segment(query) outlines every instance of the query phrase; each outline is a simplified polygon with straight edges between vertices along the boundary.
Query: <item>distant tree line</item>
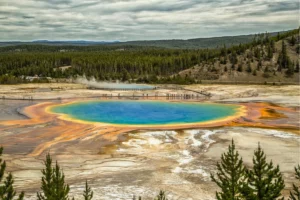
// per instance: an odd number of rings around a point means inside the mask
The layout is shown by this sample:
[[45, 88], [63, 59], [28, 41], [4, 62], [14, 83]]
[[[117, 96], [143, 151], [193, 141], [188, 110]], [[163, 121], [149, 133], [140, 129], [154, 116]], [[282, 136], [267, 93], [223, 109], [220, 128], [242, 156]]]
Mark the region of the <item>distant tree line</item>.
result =
[[[299, 31], [298, 29], [287, 32], [270, 37], [268, 33], [257, 35], [251, 43], [237, 45], [227, 48], [224, 44], [223, 48], [190, 50], [178, 49], [138, 48], [117, 50], [88, 51], [46, 52], [6, 52], [0, 53], [0, 83], [15, 83], [26, 82], [23, 76], [34, 76], [58, 78], [74, 78], [77, 76], [84, 76], [88, 78], [94, 78], [101, 81], [110, 81], [115, 80], [139, 82], [152, 83], [165, 83], [188, 84], [194, 83], [196, 80], [188, 76], [178, 76], [179, 72], [197, 65], [205, 63], [212, 63], [218, 58], [221, 64], [225, 64], [229, 61], [232, 65], [231, 70], [243, 71], [243, 66], [239, 65], [236, 69], [238, 62], [237, 56], [244, 54], [248, 48], [255, 55], [249, 54], [250, 61], [254, 57], [259, 60], [256, 71], [247, 66], [247, 72], [255, 74], [257, 70], [261, 70], [261, 65], [262, 59], [271, 59], [275, 50], [275, 42], [285, 38], [293, 36], [290, 43], [295, 44], [296, 40], [294, 36]], [[287, 75], [291, 76], [295, 71], [299, 70], [299, 63], [297, 63], [298, 69], [294, 69], [296, 64], [291, 62], [287, 55], [286, 47], [283, 41], [282, 50], [278, 59], [279, 71], [283, 69], [287, 70]], [[63, 70], [58, 67], [63, 66], [73, 66]], [[217, 71], [216, 67], [211, 67], [209, 71]], [[267, 77], [269, 68], [264, 68]], [[267, 53], [263, 50], [263, 46], [267, 48]], [[55, 48], [55, 47], [49, 45], [48, 49]], [[79, 47], [82, 48], [97, 48], [95, 47]], [[73, 46], [69, 48], [77, 48]], [[224, 71], [230, 70], [226, 68]], [[113, 47], [106, 47], [109, 49]]]
[[[146, 50], [144, 51], [133, 51], [93, 52], [77, 52], [55, 53], [8, 53], [0, 54], [0, 75], [10, 75], [15, 77], [26, 76], [39, 76], [57, 78], [70, 78], [84, 75], [88, 78], [94, 78], [97, 80], [119, 80], [123, 81], [136, 80], [148, 82], [158, 81], [162, 78], [171, 76], [179, 72], [204, 60], [208, 60], [214, 58], [219, 51], [215, 50]], [[71, 65], [72, 67], [65, 70], [60, 70], [58, 67]], [[177, 82], [182, 82], [181, 80]]]
[[67, 52], [93, 52], [114, 51], [136, 51], [154, 49], [164, 49], [162, 48], [148, 46], [126, 45], [127, 44], [121, 45], [117, 43], [113, 44], [88, 45], [78, 45], [58, 44], [60, 45], [52, 44], [34, 44], [30, 43], [26, 44], [27, 43], [23, 44], [15, 45], [4, 46], [0, 47], [0, 53], [26, 52], [55, 52], [57, 53], [62, 52], [60, 53]]

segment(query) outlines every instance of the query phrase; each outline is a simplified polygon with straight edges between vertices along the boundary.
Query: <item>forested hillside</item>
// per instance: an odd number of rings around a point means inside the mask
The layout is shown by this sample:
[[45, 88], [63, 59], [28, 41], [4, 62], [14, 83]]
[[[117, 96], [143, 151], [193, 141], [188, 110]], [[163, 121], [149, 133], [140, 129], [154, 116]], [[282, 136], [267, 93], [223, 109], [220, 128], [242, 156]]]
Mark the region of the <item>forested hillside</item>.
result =
[[179, 73], [181, 77], [187, 76], [195, 80], [205, 80], [225, 82], [227, 81], [232, 82], [261, 82], [265, 81], [272, 82], [299, 82], [299, 32], [297, 30], [272, 37], [266, 34], [260, 39], [247, 45], [240, 45], [229, 50], [225, 45], [222, 49], [219, 56], [210, 61], [204, 61], [199, 64]]
[[[128, 45], [145, 46], [160, 47], [174, 49], [200, 49], [213, 48], [217, 48], [222, 46], [225, 45], [228, 47], [235, 46], [233, 45], [245, 44], [251, 42], [252, 42], [255, 37], [258, 37], [258, 35], [242, 35], [240, 36], [226, 36], [220, 37], [204, 38], [200, 38], [184, 40], [165, 40], [143, 41], [137, 41], [125, 42], [124, 44]], [[278, 34], [272, 33], [270, 35], [272, 36]]]
[[88, 46], [76, 45], [78, 46], [72, 45], [53, 45], [31, 44], [23, 44], [21, 45], [17, 45], [0, 47], [0, 53], [4, 53], [23, 52], [92, 52], [113, 51], [136, 51], [154, 49], [160, 49], [162, 48], [154, 47], [141, 46], [131, 45], [116, 45], [118, 44], [112, 45], [92, 45]]
[[[244, 74], [251, 79], [256, 80], [258, 76], [267, 79], [280, 74], [284, 80], [298, 81], [293, 74], [299, 72], [299, 63], [297, 59], [299, 52], [299, 30], [297, 29], [272, 37], [268, 34], [262, 34], [255, 37], [251, 42], [234, 46], [227, 48], [225, 44], [222, 48], [210, 49], [187, 50], [179, 49], [165, 49], [127, 46], [127, 48], [104, 47], [105, 49], [92, 49], [97, 47], [79, 47], [69, 46], [69, 48], [79, 48], [76, 50], [55, 51], [59, 47], [52, 46], [48, 46], [49, 50], [45, 52], [45, 48], [39, 49], [40, 46], [36, 46], [36, 50], [31, 52], [23, 51], [18, 52], [14, 51], [7, 51], [8, 47], [0, 53], [0, 83], [12, 83], [29, 82], [27, 76], [59, 78], [76, 78], [76, 76], [85, 76], [93, 79], [110, 81], [115, 80], [139, 82], [154, 83], [168, 83], [187, 84], [197, 82], [204, 80], [232, 80]], [[49, 79], [38, 78], [33, 80], [38, 81], [49, 81]], [[88, 48], [85, 52], [81, 48]]]
[[[15, 51], [100, 51], [105, 50], [128, 49], [137, 49], [153, 47], [158, 48], [181, 49], [194, 49], [217, 48], [225, 45], [228, 47], [235, 45], [243, 44], [247, 43], [252, 42], [255, 37], [261, 34], [252, 34], [250, 35], [228, 36], [218, 37], [189, 39], [185, 40], [180, 39], [166, 40], [153, 40], [133, 41], [121, 42], [117, 41], [113, 42], [105, 42], [83, 41], [50, 41], [44, 40], [29, 42], [0, 42], [0, 52]], [[270, 33], [271, 37], [278, 33]]]

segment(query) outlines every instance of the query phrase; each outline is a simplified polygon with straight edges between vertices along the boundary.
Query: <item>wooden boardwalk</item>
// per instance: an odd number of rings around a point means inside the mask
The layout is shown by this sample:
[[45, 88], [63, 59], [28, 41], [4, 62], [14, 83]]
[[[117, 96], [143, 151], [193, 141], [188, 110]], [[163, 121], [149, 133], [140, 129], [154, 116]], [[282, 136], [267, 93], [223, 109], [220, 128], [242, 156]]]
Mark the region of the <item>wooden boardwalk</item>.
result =
[[[152, 89], [128, 89], [106, 88], [97, 88], [91, 87], [87, 89], [94, 90], [108, 91], [107, 92], [107, 93], [96, 95], [95, 96], [83, 97], [83, 99], [104, 98], [144, 98], [163, 98], [170, 99], [187, 100], [192, 99], [196, 100], [201, 99], [208, 99], [212, 96], [211, 93], [204, 91], [199, 91], [188, 89], [183, 88], [179, 86], [175, 86], [177, 87], [155, 87]], [[31, 95], [23, 95], [22, 97], [16, 98], [1, 96], [0, 99], [7, 100], [31, 100], [29, 101], [39, 100], [43, 101], [44, 100], [60, 100], [58, 101], [65, 99], [78, 99], [78, 97], [70, 97], [62, 98], [64, 97], [42, 98], [38, 98], [34, 97]], [[172, 92], [157, 92], [157, 90], [164, 90], [162, 89], [176, 91], [176, 93]], [[117, 93], [117, 91], [123, 92], [124, 91], [133, 92], [132, 94], [128, 93]], [[138, 93], [133, 93], [135, 92], [140, 92]], [[184, 91], [182, 92], [179, 91]], [[188, 93], [185, 92], [190, 92]]]

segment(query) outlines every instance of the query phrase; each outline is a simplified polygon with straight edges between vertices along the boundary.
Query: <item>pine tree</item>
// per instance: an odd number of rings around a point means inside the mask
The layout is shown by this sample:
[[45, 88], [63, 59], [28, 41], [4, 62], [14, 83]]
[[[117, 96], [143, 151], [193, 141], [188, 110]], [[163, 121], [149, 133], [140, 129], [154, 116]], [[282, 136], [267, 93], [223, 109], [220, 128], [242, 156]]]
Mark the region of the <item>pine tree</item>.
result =
[[246, 169], [247, 181], [243, 185], [241, 190], [245, 199], [248, 200], [272, 200], [277, 198], [281, 196], [281, 192], [284, 188], [284, 181], [278, 165], [274, 168], [272, 161], [269, 163], [267, 163], [265, 154], [258, 144], [258, 149], [254, 152], [253, 163], [253, 169], [251, 170]]
[[37, 193], [38, 200], [69, 200], [68, 194], [70, 189], [69, 185], [65, 184], [64, 179], [64, 175], [59, 166], [57, 162], [56, 163], [55, 167], [52, 167], [52, 159], [50, 155], [51, 154], [47, 154], [46, 159], [44, 162], [46, 168], [42, 170], [43, 177], [42, 178], [42, 184], [41, 189], [43, 193]]
[[286, 46], [283, 40], [282, 41], [282, 49], [279, 55], [277, 63], [279, 64], [279, 69], [277, 70], [281, 71], [284, 68], [288, 68], [290, 60], [287, 54], [287, 51]]
[[257, 65], [257, 69], [256, 67], [257, 71], [260, 71], [262, 67], [262, 62], [263, 61], [259, 60]]
[[271, 45], [268, 45], [267, 54], [268, 59], [271, 60], [273, 57], [273, 51]]
[[37, 196], [39, 200], [47, 199], [48, 198], [50, 199], [52, 193], [53, 187], [53, 175], [52, 160], [50, 154], [47, 154], [46, 159], [46, 161], [44, 161], [45, 167], [46, 168], [42, 170], [43, 177], [42, 178], [42, 183], [41, 190], [43, 191], [44, 195], [44, 197], [41, 193], [37, 193]]
[[227, 57], [227, 49], [225, 43], [222, 49], [221, 47], [221, 56]]
[[164, 191], [161, 190], [155, 199], [156, 200], [168, 200], [166, 196]]
[[221, 159], [221, 163], [217, 163], [217, 167], [218, 171], [215, 178], [211, 173], [211, 178], [213, 182], [214, 182], [220, 187], [221, 191], [222, 192], [216, 192], [216, 196], [218, 200], [238, 200], [242, 199], [242, 197], [240, 191], [240, 187], [245, 180], [245, 167], [244, 169], [242, 158], [240, 158], [238, 151], [236, 151], [234, 142], [233, 139], [231, 145], [229, 145], [227, 153], [222, 154]]
[[300, 69], [299, 64], [299, 60], [297, 60], [296, 67], [295, 68], [295, 72], [298, 73], [299, 73]]
[[242, 72], [243, 70], [243, 69], [241, 62], [238, 66], [237, 70], [238, 72]]
[[281, 40], [280, 39], [280, 33], [278, 31], [277, 36], [277, 41]]
[[[291, 191], [290, 192], [289, 200], [300, 200], [300, 185], [297, 187], [294, 183], [293, 186], [293, 190]], [[298, 181], [300, 181], [300, 166], [299, 164], [296, 168], [295, 166], [295, 176]]]
[[69, 189], [70, 191], [69, 185], [65, 184], [64, 177], [65, 179], [65, 177], [57, 162], [56, 163], [56, 167], [55, 165], [53, 180], [55, 188], [54, 192], [54, 196], [55, 194], [57, 200], [66, 200], [70, 199], [68, 197]]
[[275, 44], [274, 40], [271, 40], [270, 46], [272, 50], [273, 54], [274, 53], [276, 52]]
[[93, 192], [89, 186], [87, 182], [87, 180], [85, 184], [85, 189], [83, 194], [84, 200], [91, 200], [93, 197]]
[[250, 63], [248, 63], [246, 71], [249, 73], [253, 72], [252, 71], [252, 69]]
[[258, 47], [254, 49], [254, 55], [259, 61], [261, 58], [261, 51]]
[[291, 46], [294, 46], [296, 43], [296, 38], [293, 36], [295, 35], [293, 35], [290, 40], [289, 43], [290, 41]]
[[4, 176], [4, 174], [6, 167], [6, 162], [2, 160], [1, 156], [2, 156], [3, 151], [3, 147], [0, 147], [0, 182], [1, 182]]
[[224, 72], [227, 72], [228, 70], [226, 65], [224, 68]]
[[235, 70], [235, 65], [233, 64], [232, 63], [231, 70]]
[[230, 60], [233, 65], [237, 64], [238, 60], [237, 55], [235, 51], [233, 51], [231, 55]]
[[288, 67], [288, 68], [285, 73], [287, 77], [292, 77], [295, 71], [295, 69], [293, 65], [293, 64], [290, 63]]
[[[15, 199], [16, 193], [15, 188], [14, 190], [13, 184], [14, 182], [12, 174], [10, 172], [4, 181], [3, 184], [1, 184], [2, 180], [3, 180], [6, 167], [6, 162], [1, 159], [2, 153], [3, 153], [3, 149], [4, 148], [0, 147], [0, 184], [0, 199], [3, 200], [11, 200]], [[24, 198], [24, 192], [21, 192], [21, 193], [17, 199], [18, 200], [23, 200]]]

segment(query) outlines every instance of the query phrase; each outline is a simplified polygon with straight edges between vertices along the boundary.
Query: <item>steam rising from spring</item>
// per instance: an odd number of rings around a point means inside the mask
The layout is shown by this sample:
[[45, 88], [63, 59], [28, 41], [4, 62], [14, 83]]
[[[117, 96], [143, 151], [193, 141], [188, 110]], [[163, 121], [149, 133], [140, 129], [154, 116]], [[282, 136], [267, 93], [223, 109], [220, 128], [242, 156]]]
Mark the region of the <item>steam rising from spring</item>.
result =
[[89, 80], [88, 80], [85, 78], [77, 78], [75, 83], [79, 83], [87, 85], [89, 87], [103, 89], [144, 89], [142, 90], [150, 89], [148, 90], [154, 89], [154, 87], [150, 85], [140, 84], [135, 84], [116, 82], [99, 82], [92, 78]]

